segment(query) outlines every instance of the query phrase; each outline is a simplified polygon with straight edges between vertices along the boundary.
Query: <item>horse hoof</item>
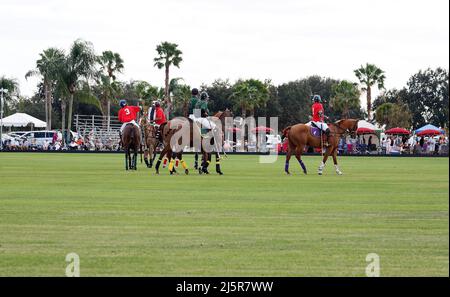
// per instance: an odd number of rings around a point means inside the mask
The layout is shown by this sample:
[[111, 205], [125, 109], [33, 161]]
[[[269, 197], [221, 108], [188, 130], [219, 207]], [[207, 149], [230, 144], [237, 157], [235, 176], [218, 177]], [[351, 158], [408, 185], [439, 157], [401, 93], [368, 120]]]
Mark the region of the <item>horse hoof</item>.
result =
[[185, 171], [186, 176], [187, 175], [189, 175], [189, 170], [187, 168]]
[[216, 173], [220, 175], [225, 175], [220, 171], [218, 172]]
[[337, 172], [338, 175], [343, 175], [343, 173], [341, 172]]
[[318, 175], [322, 176], [324, 174], [321, 172], [319, 172]]
[[304, 174], [307, 175], [307, 171], [304, 171]]

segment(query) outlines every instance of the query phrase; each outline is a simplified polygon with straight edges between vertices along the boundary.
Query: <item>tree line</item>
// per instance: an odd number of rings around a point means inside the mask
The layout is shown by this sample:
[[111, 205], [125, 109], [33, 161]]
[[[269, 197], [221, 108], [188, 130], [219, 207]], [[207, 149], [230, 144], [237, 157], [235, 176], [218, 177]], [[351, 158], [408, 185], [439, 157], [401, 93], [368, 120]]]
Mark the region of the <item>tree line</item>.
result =
[[[106, 123], [111, 115], [118, 115], [118, 100], [125, 99], [131, 104], [141, 103], [146, 106], [150, 106], [153, 100], [162, 100], [168, 117], [187, 116], [191, 94], [191, 88], [196, 87], [210, 95], [210, 110], [215, 111], [230, 109], [236, 116], [279, 117], [279, 126], [283, 127], [296, 123], [309, 121], [311, 110], [311, 95], [317, 94], [323, 97], [326, 114], [333, 120], [344, 118], [364, 118], [390, 128], [398, 126], [408, 128], [416, 128], [426, 123], [430, 123], [442, 127], [449, 127], [448, 108], [449, 104], [448, 83], [448, 70], [440, 68], [424, 70], [412, 75], [404, 88], [388, 90], [384, 88], [386, 77], [385, 72], [375, 65], [367, 63], [354, 70], [355, 81], [342, 80], [315, 75], [278, 85], [273, 84], [270, 80], [242, 79], [232, 82], [227, 79], [218, 79], [211, 83], [198, 86], [190, 86], [184, 83], [183, 78], [170, 78], [171, 67], [180, 67], [183, 61], [182, 52], [175, 43], [163, 42], [155, 48], [154, 67], [164, 71], [164, 87], [159, 87], [145, 81], [133, 81], [125, 82], [117, 79], [118, 74], [123, 72], [125, 63], [120, 54], [113, 51], [104, 51], [100, 55], [96, 54], [92, 43], [82, 40], [76, 40], [71, 46], [68, 52], [57, 48], [47, 48], [40, 53], [35, 68], [26, 73], [25, 77], [38, 77], [39, 81], [36, 93], [30, 98], [21, 97], [17, 79], [0, 76], [0, 88], [7, 89], [5, 110], [7, 115], [16, 112], [24, 112], [45, 120], [47, 124], [47, 129], [58, 128], [71, 130], [72, 126], [72, 118], [74, 114], [88, 114], [103, 115]], [[367, 99], [366, 109], [362, 110], [360, 99], [363, 93]], [[381, 90], [381, 95], [374, 99], [372, 97], [374, 87]]]

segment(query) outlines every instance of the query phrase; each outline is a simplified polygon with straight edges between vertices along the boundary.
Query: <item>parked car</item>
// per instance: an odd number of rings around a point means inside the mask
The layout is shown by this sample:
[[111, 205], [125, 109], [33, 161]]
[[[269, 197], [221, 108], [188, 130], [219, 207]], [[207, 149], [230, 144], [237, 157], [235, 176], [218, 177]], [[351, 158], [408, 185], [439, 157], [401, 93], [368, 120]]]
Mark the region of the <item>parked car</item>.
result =
[[28, 143], [29, 141], [31, 147], [41, 149], [43, 148], [45, 143], [47, 142], [47, 144], [51, 143], [53, 139], [54, 134], [58, 132], [55, 131], [33, 131], [25, 133], [18, 138], [20, 140], [28, 140]]

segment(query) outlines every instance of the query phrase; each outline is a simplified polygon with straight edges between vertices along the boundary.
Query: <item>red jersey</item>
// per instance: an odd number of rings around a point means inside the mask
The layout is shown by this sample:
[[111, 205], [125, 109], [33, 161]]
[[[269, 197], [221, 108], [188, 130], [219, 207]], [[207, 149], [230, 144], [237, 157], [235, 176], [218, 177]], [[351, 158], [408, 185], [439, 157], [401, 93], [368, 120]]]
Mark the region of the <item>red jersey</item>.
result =
[[155, 123], [158, 125], [160, 125], [166, 122], [166, 117], [162, 108], [161, 107], [157, 107], [155, 113]]
[[324, 122], [324, 109], [322, 104], [320, 103], [314, 103], [312, 106], [313, 121], [316, 122]]
[[137, 119], [137, 114], [141, 111], [140, 107], [136, 106], [126, 106], [119, 110], [118, 118], [121, 123], [127, 123]]

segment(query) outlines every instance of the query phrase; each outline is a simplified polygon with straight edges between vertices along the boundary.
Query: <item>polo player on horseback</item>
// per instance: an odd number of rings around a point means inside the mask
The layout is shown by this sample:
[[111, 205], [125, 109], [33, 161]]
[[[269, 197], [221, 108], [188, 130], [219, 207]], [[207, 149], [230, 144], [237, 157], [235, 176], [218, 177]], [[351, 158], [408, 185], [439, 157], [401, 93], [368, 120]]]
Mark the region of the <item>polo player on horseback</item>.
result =
[[326, 142], [325, 140], [324, 145], [325, 147], [329, 146], [329, 144], [330, 130], [328, 126], [325, 122], [325, 118], [327, 118], [324, 114], [324, 110], [323, 106], [321, 102], [322, 102], [320, 95], [314, 95], [313, 98], [314, 104], [313, 102], [312, 109], [312, 124], [321, 130], [321, 132], [325, 133], [326, 137]]
[[120, 100], [120, 105], [121, 109], [120, 109], [118, 114], [118, 118], [122, 125], [120, 129], [120, 139], [122, 139], [122, 134], [124, 129], [128, 124], [132, 124], [136, 126], [140, 129], [140, 127], [136, 121], [138, 113], [143, 109], [139, 106], [128, 106], [126, 100]]
[[192, 119], [194, 119], [195, 115], [195, 111], [197, 104], [199, 100], [198, 95], [199, 95], [199, 91], [197, 88], [193, 88], [191, 92], [192, 96], [190, 101], [189, 110], [189, 117]]
[[150, 123], [151, 124], [155, 126], [156, 130], [156, 138], [158, 141], [162, 141], [161, 137], [160, 128], [161, 125], [167, 122], [167, 120], [164, 111], [161, 106], [161, 104], [159, 101], [155, 101], [154, 104], [150, 110], [148, 114], [148, 119]]

